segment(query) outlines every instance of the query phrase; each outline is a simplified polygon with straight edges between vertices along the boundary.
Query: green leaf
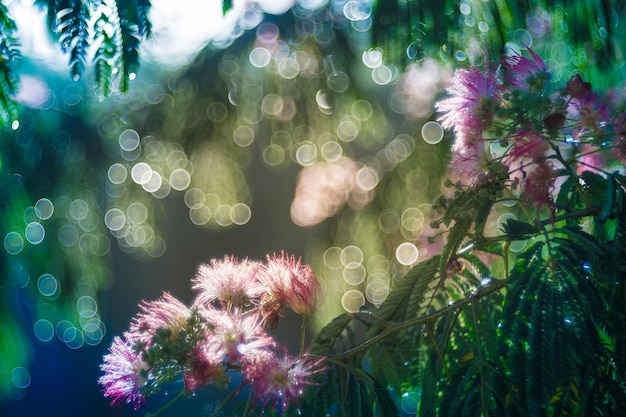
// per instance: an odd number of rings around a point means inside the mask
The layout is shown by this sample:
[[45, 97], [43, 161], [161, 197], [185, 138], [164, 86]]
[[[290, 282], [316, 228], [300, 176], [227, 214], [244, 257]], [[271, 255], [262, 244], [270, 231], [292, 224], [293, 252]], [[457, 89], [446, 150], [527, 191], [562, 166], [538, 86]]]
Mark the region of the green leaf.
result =
[[352, 319], [352, 316], [348, 314], [343, 314], [336, 317], [319, 332], [317, 334], [311, 344], [310, 350], [311, 354], [320, 356], [327, 355], [332, 349], [335, 343]]
[[394, 285], [385, 301], [379, 308], [378, 313], [383, 319], [387, 320], [402, 321], [409, 317], [415, 317], [419, 309], [422, 300], [429, 284], [434, 281], [439, 264], [439, 256], [435, 256], [425, 261], [419, 263], [414, 267], [404, 276], [395, 281]]
[[600, 175], [587, 170], [580, 175], [583, 182], [583, 188], [588, 199], [592, 206], [602, 206], [607, 197], [606, 195], [607, 191], [606, 178]]
[[72, 76], [76, 78], [80, 76], [84, 67], [90, 38], [89, 29], [89, 24], [91, 17], [90, 11], [87, 4], [81, 0], [63, 0], [55, 3], [56, 11], [56, 19], [57, 23], [54, 28], [59, 36], [59, 41], [62, 51], [70, 54], [69, 62]]
[[571, 199], [575, 189], [572, 179], [568, 176], [561, 186], [557, 197], [555, 201], [557, 207], [561, 207], [565, 208], [566, 207], [571, 209], [577, 207], [572, 203]]
[[[511, 272], [503, 311], [501, 352], [510, 373], [510, 382], [527, 406], [527, 412], [547, 412], [569, 386], [577, 383], [579, 376], [587, 372], [592, 372], [599, 367], [598, 360], [606, 354], [596, 329], [603, 319], [602, 304], [599, 293], [582, 262], [586, 259], [599, 260], [602, 244], [589, 235], [572, 226], [561, 229], [569, 238], [552, 238], [549, 253], [541, 254], [545, 244], [536, 244], [520, 256]], [[580, 384], [577, 389], [587, 391], [597, 389]]]
[[228, 11], [232, 9], [233, 5], [232, 4], [232, 0], [223, 0], [222, 5], [222, 11], [224, 16]]
[[0, 2], [0, 102], [0, 125], [6, 126], [10, 126], [11, 122], [18, 119], [18, 110], [13, 98], [17, 91], [18, 83], [18, 79], [13, 73], [14, 67], [21, 56], [17, 39], [17, 28], [14, 21], [9, 15], [8, 9], [3, 2]]
[[400, 417], [400, 413], [394, 401], [386, 387], [382, 385], [379, 381], [370, 374], [365, 371], [358, 369], [351, 370], [357, 380], [363, 383], [374, 393], [374, 397], [378, 407], [376, 408], [377, 416], [384, 417]]
[[357, 380], [352, 373], [348, 372], [347, 376], [346, 391], [345, 389], [346, 394], [343, 403], [344, 417], [362, 417], [362, 412], [361, 405], [362, 407], [361, 388], [360, 384]]
[[609, 176], [606, 181], [606, 187], [607, 185], [606, 194], [606, 199], [604, 200], [600, 214], [596, 217], [599, 221], [603, 222], [607, 220], [613, 209], [615, 201], [615, 181], [613, 177]]
[[534, 225], [514, 219], [510, 218], [502, 225], [501, 229], [506, 236], [511, 240], [522, 240], [530, 238], [538, 233], [539, 233], [539, 229]]
[[451, 261], [456, 255], [459, 248], [467, 235], [472, 224], [472, 220], [468, 218], [460, 218], [453, 225], [448, 232], [448, 239], [441, 253], [439, 268], [439, 273], [441, 277], [446, 277], [448, 267]]
[[121, 62], [123, 70], [121, 78], [120, 89], [123, 92], [127, 91], [129, 85], [129, 81], [133, 79], [139, 66], [139, 47], [141, 42], [151, 34], [151, 27], [148, 15], [151, 7], [150, 1], [146, 0], [131, 1], [129, 0], [117, 0], [119, 19], [119, 33], [121, 41], [117, 48], [121, 55]]
[[400, 342], [400, 338], [393, 338], [392, 340], [380, 343], [374, 348], [369, 350], [368, 353], [371, 365], [371, 373], [385, 383], [386, 385], [397, 389], [411, 377], [410, 370], [405, 364], [407, 361], [405, 349], [403, 349], [406, 345]]

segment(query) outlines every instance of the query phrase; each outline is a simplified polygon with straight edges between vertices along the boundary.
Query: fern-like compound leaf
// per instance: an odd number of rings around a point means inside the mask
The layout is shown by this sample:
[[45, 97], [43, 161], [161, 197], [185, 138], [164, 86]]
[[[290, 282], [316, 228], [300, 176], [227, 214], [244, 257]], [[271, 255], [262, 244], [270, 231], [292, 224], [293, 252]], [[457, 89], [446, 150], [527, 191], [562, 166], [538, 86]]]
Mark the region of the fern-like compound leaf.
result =
[[17, 38], [17, 28], [13, 19], [9, 16], [8, 10], [2, 1], [0, 4], [0, 125], [9, 126], [13, 120], [18, 119], [18, 112], [17, 107], [12, 98], [16, 93], [18, 84], [18, 80], [14, 73], [14, 68], [21, 55]]

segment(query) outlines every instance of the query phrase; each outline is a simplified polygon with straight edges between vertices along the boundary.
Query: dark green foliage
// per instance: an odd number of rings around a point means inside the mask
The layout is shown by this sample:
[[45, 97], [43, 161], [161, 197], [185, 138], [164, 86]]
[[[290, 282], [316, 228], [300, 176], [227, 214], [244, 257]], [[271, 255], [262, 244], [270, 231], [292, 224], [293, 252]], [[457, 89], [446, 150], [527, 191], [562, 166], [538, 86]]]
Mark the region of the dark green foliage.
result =
[[[471, 363], [458, 367], [450, 381], [445, 381], [443, 395], [441, 402], [441, 406], [438, 412], [438, 416], [481, 416], [482, 408], [480, 388], [481, 390], [481, 365], [475, 361]], [[499, 398], [499, 393], [496, 391], [497, 385], [493, 379], [493, 373], [491, 367], [484, 368], [487, 374], [486, 384], [488, 391], [486, 394], [489, 399], [489, 410], [493, 413], [498, 412], [503, 413], [502, 407], [503, 399]]]
[[396, 282], [389, 295], [377, 313], [385, 320], [402, 321], [411, 318], [416, 317], [420, 311], [424, 297], [428, 287], [436, 278], [439, 265], [439, 256], [435, 256], [427, 260], [418, 264], [405, 275]]
[[143, 360], [148, 364], [148, 368], [144, 371], [147, 378], [149, 370], [158, 369], [159, 371], [151, 375], [144, 390], [146, 395], [151, 395], [160, 391], [163, 384], [172, 382], [176, 377], [180, 376], [181, 371], [186, 366], [189, 359], [189, 355], [193, 348], [201, 343], [203, 339], [203, 325], [197, 312], [193, 312], [187, 320], [187, 325], [175, 334], [168, 328], [159, 328], [156, 332], [151, 341], [150, 347], [146, 349], [142, 344], [135, 345], [135, 350], [141, 354]]
[[[600, 340], [597, 326], [604, 321], [603, 302], [585, 264], [585, 259], [598, 259], [597, 249], [593, 250], [592, 237], [580, 231], [566, 229], [571, 239], [554, 238], [549, 248], [545, 243], [537, 243], [519, 259], [511, 272], [510, 283], [505, 301], [501, 331], [501, 354], [515, 392], [516, 400], [525, 405], [528, 415], [553, 415], [554, 409], [564, 409], [571, 400], [572, 389], [580, 394], [591, 389], [588, 383], [582, 383], [581, 377], [598, 370], [607, 353]], [[578, 262], [573, 258], [578, 254]]]
[[88, 59], [88, 47], [92, 44], [98, 45], [94, 57], [96, 85], [99, 95], [105, 96], [118, 87], [123, 92], [128, 89], [128, 81], [134, 77], [139, 65], [139, 44], [151, 35], [152, 25], [149, 19], [151, 4], [150, 0], [117, 0], [113, 9], [102, 1], [84, 0], [39, 0], [38, 4], [46, 7], [48, 25], [51, 35], [59, 44], [62, 52], [69, 54], [70, 74], [76, 79], [81, 76]]
[[91, 17], [89, 7], [89, 5], [80, 0], [60, 0], [54, 3], [56, 10], [56, 17], [55, 32], [58, 33], [61, 49], [65, 53], [69, 53], [70, 72], [74, 78], [79, 77], [82, 73], [85, 64], [87, 51], [89, 44], [89, 21]]
[[[457, 51], [465, 51], [472, 48], [477, 39], [489, 56], [495, 57], [512, 37], [515, 31], [526, 26], [528, 16], [535, 14], [539, 20], [541, 11], [552, 11], [551, 29], [558, 40], [573, 44], [576, 55], [585, 56], [594, 65], [606, 68], [615, 55], [613, 44], [619, 5], [618, 0], [601, 0], [594, 2], [572, 2], [565, 0], [548, 1], [544, 0], [532, 0], [523, 2], [503, 1], [471, 2], [471, 14], [463, 13], [460, 9], [458, 1], [380, 0], [375, 2], [373, 35], [375, 43], [384, 50], [386, 55], [392, 62], [403, 63], [420, 60], [432, 50], [437, 50], [452, 57]], [[485, 22], [489, 29], [486, 33], [481, 33], [475, 20]]]
[[461, 189], [456, 191], [454, 197], [446, 202], [446, 212], [440, 221], [446, 226], [450, 226], [447, 243], [442, 250], [439, 271], [442, 276], [446, 276], [451, 273], [446, 270], [450, 267], [450, 263], [464, 241], [469, 236], [479, 239], [482, 235], [488, 216], [495, 202], [501, 195], [504, 185], [504, 179], [495, 174], [493, 179], [480, 184], [474, 188]]
[[139, 55], [138, 51], [141, 41], [145, 38], [151, 36], [151, 25], [148, 19], [148, 13], [150, 9], [150, 0], [144, 0], [134, 1], [126, 0], [118, 0], [119, 27], [121, 43], [118, 45], [118, 49], [121, 53], [121, 59], [120, 63], [123, 67], [123, 75], [121, 78], [120, 88], [122, 92], [128, 90], [128, 81], [134, 77], [139, 65]]
[[529, 238], [538, 233], [538, 228], [534, 225], [514, 219], [508, 219], [502, 226], [501, 231], [506, 235], [508, 239], [512, 241], [517, 240], [521, 240]]
[[318, 385], [308, 390], [302, 408], [302, 415], [309, 416], [328, 415], [346, 417], [399, 417], [400, 413], [397, 406], [388, 389], [369, 373], [359, 368], [337, 363], [331, 366], [321, 377]]
[[230, 10], [232, 9], [232, 0], [223, 0], [222, 3], [222, 11], [224, 15]]
[[[527, 239], [531, 244], [517, 255], [506, 281], [494, 281], [493, 272], [477, 250], [485, 247], [481, 236], [475, 235], [477, 215], [481, 214], [481, 204], [491, 211], [491, 200], [459, 192], [444, 205], [449, 210], [455, 210], [455, 217], [444, 216], [442, 223], [451, 225], [450, 235], [442, 256], [435, 256], [419, 264], [396, 281], [386, 301], [379, 308], [365, 335], [365, 340], [375, 339], [361, 350], [348, 343], [352, 367], [363, 362], [362, 352], [367, 352], [364, 362], [374, 378], [395, 394], [420, 389], [418, 416], [551, 416], [623, 415], [626, 402], [625, 366], [626, 328], [624, 277], [626, 270], [626, 216], [623, 205], [624, 195], [620, 177], [585, 174], [581, 189], [565, 182], [561, 198], [572, 210], [556, 213], [552, 219], [534, 223], [511, 219], [502, 226], [501, 243]], [[358, 372], [353, 377], [345, 376], [343, 412], [348, 415], [364, 411], [363, 400], [369, 391], [357, 390]], [[352, 327], [347, 317], [341, 317], [322, 332], [327, 344], [340, 330]], [[506, 283], [506, 293], [480, 291], [494, 282]], [[581, 223], [590, 219], [593, 225], [583, 230]], [[443, 256], [449, 257], [445, 269], [441, 268]], [[469, 241], [462, 250], [459, 243]], [[343, 354], [337, 353], [332, 357], [340, 359]], [[348, 397], [360, 403], [348, 403]]]
[[332, 348], [345, 330], [352, 320], [352, 316], [348, 314], [343, 314], [337, 317], [322, 329], [315, 337], [311, 344], [310, 351], [312, 355], [328, 355], [332, 350]]
[[17, 119], [17, 108], [12, 97], [16, 92], [17, 86], [17, 80], [13, 72], [13, 68], [16, 62], [21, 55], [18, 48], [18, 42], [16, 38], [17, 29], [15, 23], [8, 13], [6, 6], [0, 2], [0, 124], [5, 126], [10, 125], [11, 121]]
[[108, 28], [111, 24], [109, 17], [105, 14], [101, 14], [95, 24], [95, 36], [96, 40], [99, 45], [94, 57], [95, 70], [95, 74], [97, 89], [103, 96], [107, 96], [112, 90], [112, 84], [113, 72], [115, 65], [115, 61], [117, 50], [116, 40], [108, 33]]

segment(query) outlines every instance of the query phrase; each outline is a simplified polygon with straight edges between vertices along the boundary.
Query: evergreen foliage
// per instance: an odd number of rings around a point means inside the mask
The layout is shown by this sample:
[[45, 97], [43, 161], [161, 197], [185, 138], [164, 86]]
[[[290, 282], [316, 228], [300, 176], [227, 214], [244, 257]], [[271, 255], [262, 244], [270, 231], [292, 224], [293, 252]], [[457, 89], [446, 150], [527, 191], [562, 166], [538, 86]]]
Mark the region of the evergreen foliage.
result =
[[[576, 46], [576, 54], [584, 64], [585, 51], [589, 49], [594, 51], [590, 65], [606, 68], [615, 54], [612, 37], [616, 16], [612, 11], [617, 7], [617, 0], [602, 0], [598, 2], [578, 2], [536, 0], [525, 2], [492, 1], [488, 2], [473, 1], [465, 3], [472, 12], [472, 16], [454, 1], [382, 0], [374, 3], [372, 32], [374, 43], [383, 49], [386, 59], [398, 65], [420, 60], [436, 53], [451, 57], [458, 51], [466, 49], [471, 39], [480, 39], [478, 50], [470, 52], [471, 58], [477, 58], [487, 52], [496, 57], [515, 30], [526, 25], [525, 19], [533, 10], [555, 10], [550, 26], [565, 42]], [[122, 92], [127, 90], [129, 78], [134, 78], [139, 66], [139, 48], [142, 41], [151, 35], [150, 0], [37, 0], [36, 4], [46, 8], [47, 24], [53, 39], [59, 44], [61, 51], [68, 54], [70, 75], [75, 79], [81, 76], [88, 60], [88, 46], [97, 44], [96, 51], [92, 59], [95, 67], [97, 93], [104, 97], [117, 88]], [[16, 29], [4, 2], [0, 2], [1, 43], [3, 58], [0, 81], [0, 108], [7, 116], [2, 118], [5, 125], [16, 116], [16, 109], [12, 99], [18, 84], [13, 73], [16, 69], [15, 57], [20, 55], [15, 37]], [[233, 8], [232, 0], [224, 0], [221, 11], [225, 14]], [[477, 27], [474, 16], [479, 16], [488, 25], [487, 29]]]
[[16, 105], [13, 101], [13, 97], [18, 87], [18, 83], [15, 76], [14, 69], [20, 56], [19, 45], [18, 41], [16, 37], [17, 32], [17, 28], [13, 19], [9, 16], [7, 7], [2, 3], [0, 3], [0, 103], [0, 124], [9, 125], [13, 120], [17, 119], [18, 110]]

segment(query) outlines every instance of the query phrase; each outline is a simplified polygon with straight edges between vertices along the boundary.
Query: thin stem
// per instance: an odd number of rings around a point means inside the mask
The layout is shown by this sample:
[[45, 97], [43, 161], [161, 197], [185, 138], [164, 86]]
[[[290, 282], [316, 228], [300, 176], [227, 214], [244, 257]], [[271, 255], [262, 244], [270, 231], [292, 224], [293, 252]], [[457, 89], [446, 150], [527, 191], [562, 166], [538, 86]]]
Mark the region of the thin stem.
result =
[[252, 403], [252, 398], [253, 392], [251, 388], [249, 391], [248, 399], [247, 400], [245, 409], [243, 414], [242, 417], [246, 417], [249, 411], [250, 411], [250, 407]]
[[162, 412], [168, 408], [184, 395], [185, 391], [183, 390], [174, 397], [166, 404], [158, 410], [153, 414], [152, 413], [148, 413], [147, 412], [146, 417], [155, 417], [162, 413]]
[[427, 329], [427, 333], [430, 340], [437, 355], [448, 380], [449, 382], [452, 378], [452, 377], [447, 365], [445, 361], [445, 359], [440, 349], [439, 348], [438, 344], [434, 337], [432, 328], [428, 326]]
[[509, 257], [510, 241], [506, 241], [503, 245], [502, 252], [503, 250], [503, 258], [504, 266], [505, 278], [508, 279], [509, 277]]
[[480, 389], [481, 397], [482, 415], [487, 415], [487, 403], [485, 395], [486, 384], [486, 380], [484, 372], [484, 365], [485, 363], [482, 348], [482, 343], [480, 333], [476, 308], [476, 301], [471, 304], [472, 308], [472, 313], [476, 338], [477, 350], [480, 363], [480, 369], [481, 391]]
[[308, 319], [308, 315], [303, 315], [302, 318], [301, 330], [300, 343], [300, 355], [303, 355], [304, 351], [305, 343], [305, 338]]
[[[593, 206], [572, 212], [565, 213], [561, 215], [535, 222], [542, 226], [545, 226], [556, 223], [563, 220], [570, 219], [576, 219], [595, 215], [601, 212], [602, 206]], [[525, 240], [531, 236], [526, 235], [516, 239], [512, 239], [506, 235], [502, 235], [498, 236], [482, 237], [479, 242], [482, 243], [507, 242], [519, 240]]]
[[329, 358], [346, 358], [354, 356], [365, 351], [374, 345], [402, 330], [426, 323], [433, 322], [440, 317], [457, 309], [466, 305], [474, 300], [480, 299], [507, 286], [507, 280], [503, 279], [501, 280], [493, 280], [490, 285], [478, 288], [477, 291], [470, 296], [463, 298], [436, 311], [425, 315], [394, 324], [389, 324], [387, 328], [383, 331], [370, 339], [366, 340], [359, 345], [344, 352], [327, 356]]
[[242, 383], [241, 385], [229, 393], [222, 401], [219, 406], [219, 409], [222, 410], [230, 400], [232, 400], [240, 391], [244, 384]]

